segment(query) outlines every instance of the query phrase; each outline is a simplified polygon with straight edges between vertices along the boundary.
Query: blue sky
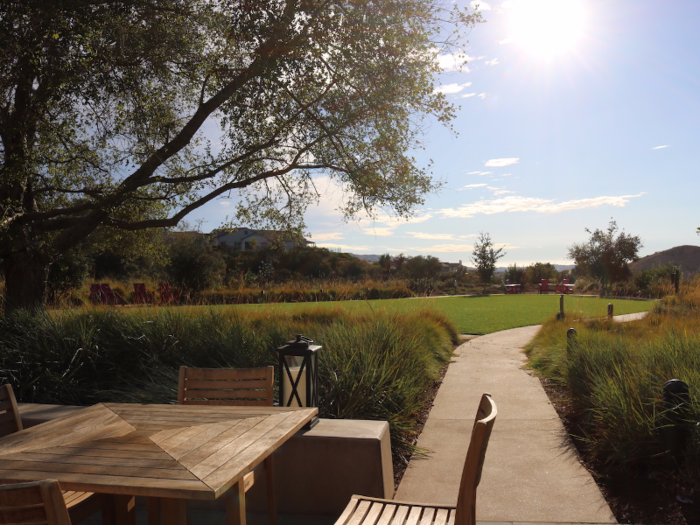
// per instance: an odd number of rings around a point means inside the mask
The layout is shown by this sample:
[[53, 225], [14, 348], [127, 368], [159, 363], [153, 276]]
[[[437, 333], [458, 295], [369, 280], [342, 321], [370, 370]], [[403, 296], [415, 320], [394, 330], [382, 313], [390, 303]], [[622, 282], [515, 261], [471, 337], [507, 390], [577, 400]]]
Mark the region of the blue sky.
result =
[[[415, 217], [407, 223], [382, 216], [380, 220], [343, 223], [334, 206], [334, 188], [326, 188], [321, 204], [310, 208], [306, 216], [307, 230], [318, 245], [358, 254], [383, 254], [431, 255], [445, 261], [468, 263], [477, 234], [488, 231], [493, 241], [508, 253], [499, 263], [525, 265], [540, 261], [565, 264], [568, 245], [587, 241], [586, 229], [606, 228], [612, 217], [624, 231], [642, 237], [641, 256], [685, 244], [700, 245], [695, 229], [700, 225], [697, 156], [700, 124], [700, 2], [672, 0], [662, 3], [645, 0], [495, 0], [480, 3], [485, 21], [473, 29], [463, 53], [469, 57], [466, 69], [444, 73], [435, 83], [460, 109], [454, 122], [457, 138], [435, 123], [426, 138], [426, 150], [416, 154], [420, 163], [433, 159], [433, 175], [445, 185], [438, 195], [430, 195]], [[202, 218], [204, 231], [218, 227], [230, 210], [220, 201], [202, 209], [191, 219]], [[441, 57], [448, 66], [455, 63], [450, 57]], [[458, 0], [458, 6], [474, 3]]]

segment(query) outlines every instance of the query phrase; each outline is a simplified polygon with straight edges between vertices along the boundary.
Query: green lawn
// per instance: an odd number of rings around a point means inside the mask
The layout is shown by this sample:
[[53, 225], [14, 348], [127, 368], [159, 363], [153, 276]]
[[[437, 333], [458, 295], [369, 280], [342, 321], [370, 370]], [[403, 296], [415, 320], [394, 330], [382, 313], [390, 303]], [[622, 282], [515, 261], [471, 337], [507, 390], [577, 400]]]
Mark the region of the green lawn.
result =
[[[507, 329], [538, 324], [555, 315], [559, 309], [559, 295], [509, 295], [505, 296], [425, 298], [360, 301], [347, 301], [308, 303], [275, 303], [260, 305], [221, 306], [216, 308], [264, 309], [294, 311], [311, 308], [342, 308], [351, 311], [383, 310], [388, 311], [407, 312], [427, 308], [433, 308], [443, 312], [456, 323], [460, 333], [471, 334], [485, 334]], [[568, 317], [572, 319], [587, 317], [602, 317], [606, 315], [608, 303], [613, 302], [615, 315], [639, 312], [651, 309], [655, 302], [634, 300], [602, 299], [595, 297], [565, 296], [565, 311]]]

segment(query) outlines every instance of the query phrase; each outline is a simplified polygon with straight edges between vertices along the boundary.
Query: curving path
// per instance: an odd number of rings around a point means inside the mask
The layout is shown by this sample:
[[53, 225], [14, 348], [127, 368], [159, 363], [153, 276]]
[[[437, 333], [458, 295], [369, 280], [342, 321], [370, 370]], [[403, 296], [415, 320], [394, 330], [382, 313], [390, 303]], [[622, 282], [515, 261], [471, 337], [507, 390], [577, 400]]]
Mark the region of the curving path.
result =
[[515, 523], [617, 523], [610, 509], [593, 479], [581, 464], [559, 418], [537, 378], [521, 368], [526, 360], [521, 348], [536, 334], [540, 326], [533, 326], [508, 330], [476, 338], [459, 346], [446, 374], [417, 445], [431, 451], [428, 457], [412, 459], [395, 496], [396, 500], [455, 504], [472, 425], [480, 395], [485, 392], [491, 393], [498, 406], [498, 415], [491, 438], [477, 497], [477, 520], [483, 522]]

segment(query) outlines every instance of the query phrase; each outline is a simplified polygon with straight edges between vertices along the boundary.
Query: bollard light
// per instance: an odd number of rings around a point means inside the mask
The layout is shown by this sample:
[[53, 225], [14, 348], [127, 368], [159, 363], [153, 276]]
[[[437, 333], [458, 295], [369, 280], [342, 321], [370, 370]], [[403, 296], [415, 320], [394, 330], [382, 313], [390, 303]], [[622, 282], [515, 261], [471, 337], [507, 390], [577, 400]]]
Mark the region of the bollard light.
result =
[[[318, 392], [318, 352], [322, 347], [318, 345], [313, 345], [313, 340], [298, 334], [295, 340], [289, 341], [277, 350], [279, 360], [278, 364], [279, 376], [279, 407], [317, 407], [319, 399]], [[311, 428], [318, 422], [318, 418], [314, 417], [305, 428]]]

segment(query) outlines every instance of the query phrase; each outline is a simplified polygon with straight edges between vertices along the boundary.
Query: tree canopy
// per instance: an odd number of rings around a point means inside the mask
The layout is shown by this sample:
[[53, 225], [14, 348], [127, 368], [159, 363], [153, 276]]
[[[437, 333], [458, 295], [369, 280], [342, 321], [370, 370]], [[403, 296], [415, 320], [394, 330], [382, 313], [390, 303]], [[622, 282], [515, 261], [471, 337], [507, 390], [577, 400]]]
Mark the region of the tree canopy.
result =
[[437, 55], [464, 40], [460, 31], [479, 21], [478, 13], [447, 9], [435, 0], [78, 0], [69, 1], [9, 0], [0, 5], [0, 256], [5, 266], [7, 307], [37, 306], [43, 302], [47, 270], [57, 255], [95, 236], [120, 235], [149, 228], [174, 226], [189, 213], [212, 200], [232, 195], [237, 199], [237, 219], [278, 228], [302, 228], [305, 205], [318, 197], [313, 174], [332, 178], [345, 191], [343, 213], [347, 217], [386, 206], [399, 215], [409, 215], [437, 185], [409, 154], [421, 141], [429, 119], [449, 124], [455, 110], [433, 86], [433, 76], [440, 71]]
[[628, 263], [638, 259], [638, 251], [643, 245], [641, 239], [637, 236], [633, 236], [622, 231], [617, 236], [618, 227], [615, 220], [611, 220], [606, 231], [598, 229], [592, 231], [586, 228], [586, 232], [591, 235], [587, 243], [574, 244], [569, 248], [568, 257], [576, 262], [576, 269], [579, 275], [586, 275], [600, 279], [604, 286], [620, 281], [627, 280], [631, 274]]

